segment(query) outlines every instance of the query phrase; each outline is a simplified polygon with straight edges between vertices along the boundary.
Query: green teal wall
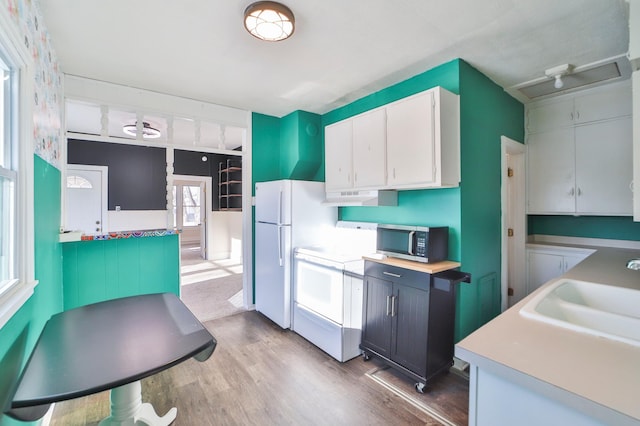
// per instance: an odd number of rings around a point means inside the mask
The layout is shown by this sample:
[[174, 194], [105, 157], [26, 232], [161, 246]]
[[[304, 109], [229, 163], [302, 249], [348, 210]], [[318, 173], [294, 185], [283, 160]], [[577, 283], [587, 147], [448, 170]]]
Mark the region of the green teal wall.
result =
[[[61, 311], [63, 307], [62, 290], [62, 251], [58, 240], [61, 208], [60, 203], [61, 190], [60, 186], [61, 178], [60, 171], [36, 155], [34, 155], [34, 213], [35, 277], [39, 282], [32, 296], [0, 331], [0, 358], [4, 364], [0, 368], [0, 394], [7, 383], [16, 379], [17, 371], [10, 367], [6, 369], [4, 363], [11, 357], [6, 355], [11, 348], [18, 359], [21, 368], [26, 361], [26, 357], [31, 351], [44, 325], [50, 316]], [[0, 425], [23, 425], [27, 423], [14, 421], [0, 412]]]
[[80, 306], [105, 300], [141, 294], [164, 292], [170, 292], [180, 295], [180, 259], [178, 234], [164, 236], [103, 240], [86, 241], [63, 243], [64, 310], [71, 309]]
[[256, 182], [282, 179], [305, 180], [324, 180], [324, 146], [321, 130], [321, 119], [319, 115], [303, 111], [296, 111], [286, 116], [279, 118], [256, 113], [252, 113], [252, 176], [252, 185]]
[[252, 194], [254, 194], [256, 182], [275, 180], [280, 179], [280, 130], [281, 126], [279, 118], [262, 114], [252, 113]]
[[324, 168], [323, 158], [324, 154], [324, 147], [320, 131], [321, 119], [319, 115], [303, 111], [295, 111], [281, 119], [281, 150], [280, 177], [297, 180], [313, 180], [320, 167]]
[[459, 298], [464, 309], [460, 309], [457, 326], [457, 337], [462, 338], [500, 313], [501, 241], [501, 135], [520, 142], [524, 141], [524, 108], [522, 104], [507, 94], [503, 89], [464, 61], [460, 61], [461, 164], [461, 240], [463, 269], [473, 272], [472, 286], [460, 285]]
[[535, 234], [590, 238], [597, 238], [640, 241], [640, 222], [634, 222], [632, 217], [608, 217], [586, 216], [556, 216], [530, 215], [528, 218], [528, 234], [532, 235]]

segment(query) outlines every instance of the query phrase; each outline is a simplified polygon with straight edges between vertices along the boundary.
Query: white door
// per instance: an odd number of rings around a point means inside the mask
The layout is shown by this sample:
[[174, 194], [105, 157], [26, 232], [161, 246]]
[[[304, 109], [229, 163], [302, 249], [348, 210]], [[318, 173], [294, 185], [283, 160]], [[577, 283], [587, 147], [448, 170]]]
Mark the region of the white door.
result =
[[526, 227], [525, 198], [526, 182], [525, 163], [525, 145], [503, 136], [501, 140], [502, 158], [502, 233], [502, 310], [505, 310], [526, 296], [526, 257], [525, 248], [527, 232]]
[[76, 231], [81, 231], [85, 234], [96, 235], [108, 232], [105, 222], [107, 207], [107, 167], [101, 166], [67, 165], [67, 172], [65, 194], [65, 226], [67, 230]]
[[207, 245], [206, 237], [207, 235], [207, 212], [206, 207], [207, 203], [206, 201], [208, 196], [206, 189], [205, 182], [200, 182], [200, 242], [200, 254], [202, 259], [207, 259], [206, 249]]

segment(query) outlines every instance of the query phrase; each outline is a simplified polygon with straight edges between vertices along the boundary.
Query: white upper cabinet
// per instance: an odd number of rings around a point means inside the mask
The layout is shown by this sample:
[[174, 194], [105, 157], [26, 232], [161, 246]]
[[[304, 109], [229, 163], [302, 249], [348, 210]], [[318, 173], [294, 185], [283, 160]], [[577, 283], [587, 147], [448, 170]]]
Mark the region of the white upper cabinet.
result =
[[386, 145], [385, 122], [385, 108], [379, 108], [357, 116], [353, 120], [353, 158], [354, 186], [358, 188], [375, 189], [385, 186], [385, 149]]
[[[325, 172], [327, 191], [351, 189], [414, 189], [458, 186], [460, 179], [459, 128], [459, 96], [437, 87], [328, 126], [325, 131]], [[351, 161], [351, 181], [344, 177], [347, 160]], [[345, 152], [349, 145], [345, 142], [349, 137], [348, 130], [351, 125], [351, 153]]]
[[[631, 92], [627, 84], [599, 88], [594, 92], [566, 97], [559, 101], [538, 103], [527, 106], [527, 123], [528, 133], [526, 139], [528, 148], [527, 187], [527, 213], [534, 214], [610, 215], [632, 215], [632, 181], [633, 170], [632, 151]], [[568, 110], [570, 121], [566, 120]]]
[[394, 103], [387, 106], [387, 166], [388, 182], [390, 186], [422, 183], [429, 186], [434, 184], [436, 180], [436, 174], [434, 120], [434, 99], [433, 92], [426, 92]]
[[325, 127], [325, 183], [326, 191], [332, 191], [349, 189], [353, 187], [353, 166], [352, 161], [353, 139], [353, 126], [351, 120], [344, 120]]
[[527, 139], [528, 150], [527, 154], [528, 168], [527, 188], [528, 202], [528, 213], [535, 213], [557, 214], [575, 212], [575, 159], [574, 130], [570, 128], [561, 128], [561, 129], [529, 135]]
[[632, 148], [632, 126], [631, 117], [625, 117], [620, 119], [580, 126], [575, 128], [576, 158], [576, 212], [581, 214], [604, 215], [631, 215], [633, 194], [631, 185], [633, 171]]
[[526, 130], [529, 132], [541, 132], [562, 127], [570, 126], [574, 124], [573, 104], [573, 99], [537, 105], [533, 104], [527, 107], [526, 118]]
[[602, 120], [612, 119], [618, 117], [631, 115], [631, 92], [628, 84], [623, 84], [610, 87], [600, 88], [582, 94], [578, 94], [558, 100], [544, 101], [527, 105], [526, 117], [526, 130], [530, 133], [535, 133]]

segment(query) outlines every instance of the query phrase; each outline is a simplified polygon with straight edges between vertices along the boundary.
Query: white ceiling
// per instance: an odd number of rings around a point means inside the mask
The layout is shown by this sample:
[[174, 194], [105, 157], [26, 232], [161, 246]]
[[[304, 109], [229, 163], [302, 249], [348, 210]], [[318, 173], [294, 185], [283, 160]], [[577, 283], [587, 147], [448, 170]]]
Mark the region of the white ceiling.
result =
[[544, 76], [544, 70], [565, 63], [579, 67], [624, 54], [628, 51], [628, 4], [621, 0], [282, 0], [295, 13], [296, 29], [292, 39], [274, 43], [259, 41], [245, 31], [242, 22], [243, 11], [253, 0], [82, 0], [43, 0], [39, 4], [63, 73], [279, 116], [298, 110], [323, 113], [453, 59], [462, 58], [503, 87], [508, 88]]

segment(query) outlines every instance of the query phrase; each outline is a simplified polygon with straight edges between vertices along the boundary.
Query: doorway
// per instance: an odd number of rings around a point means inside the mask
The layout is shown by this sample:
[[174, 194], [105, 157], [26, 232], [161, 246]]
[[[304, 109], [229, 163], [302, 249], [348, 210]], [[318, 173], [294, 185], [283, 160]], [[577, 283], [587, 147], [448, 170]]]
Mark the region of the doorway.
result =
[[207, 245], [208, 225], [208, 213], [211, 209], [211, 202], [206, 195], [211, 193], [211, 177], [186, 176], [182, 176], [174, 178], [172, 190], [173, 192], [173, 226], [181, 232], [181, 250], [187, 245], [191, 251], [196, 251], [201, 259], [208, 259]]
[[242, 219], [242, 211], [227, 212], [212, 210], [212, 177], [206, 176], [173, 175], [173, 225], [180, 230], [180, 298], [199, 320], [203, 322], [234, 314], [245, 310], [244, 302], [242, 249], [240, 243], [235, 244], [236, 239], [241, 239]]
[[501, 142], [501, 177], [502, 245], [502, 273], [501, 282], [502, 304], [501, 309], [503, 311], [514, 305], [526, 295], [526, 207], [526, 149], [525, 145], [502, 135]]

